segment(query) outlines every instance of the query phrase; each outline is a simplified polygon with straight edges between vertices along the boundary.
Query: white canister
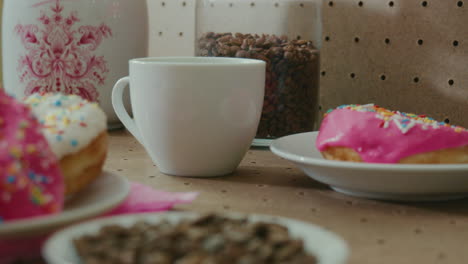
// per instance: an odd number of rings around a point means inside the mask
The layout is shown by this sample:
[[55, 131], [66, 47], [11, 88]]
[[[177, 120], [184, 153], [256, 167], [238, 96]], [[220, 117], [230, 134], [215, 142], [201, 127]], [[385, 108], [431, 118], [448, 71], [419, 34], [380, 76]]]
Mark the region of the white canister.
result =
[[128, 75], [128, 61], [134, 58], [145, 57], [147, 52], [147, 11], [146, 0], [5, 0], [4, 5], [2, 26], [4, 85], [7, 92], [21, 98], [35, 92], [60, 92], [79, 95], [91, 101], [98, 101], [108, 117], [110, 127], [120, 125], [111, 103], [111, 95], [113, 84], [122, 76]]

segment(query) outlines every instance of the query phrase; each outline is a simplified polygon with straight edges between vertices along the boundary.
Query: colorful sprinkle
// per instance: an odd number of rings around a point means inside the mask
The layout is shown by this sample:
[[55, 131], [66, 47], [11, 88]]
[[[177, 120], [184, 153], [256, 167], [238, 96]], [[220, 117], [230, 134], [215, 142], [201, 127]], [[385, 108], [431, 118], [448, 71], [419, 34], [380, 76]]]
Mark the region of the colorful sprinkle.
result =
[[28, 154], [32, 154], [36, 152], [37, 150], [36, 146], [32, 144], [28, 144], [26, 147], [26, 151]]
[[25, 131], [23, 130], [18, 130], [16, 136], [17, 139], [20, 140], [24, 139], [25, 137]]
[[22, 156], [22, 152], [21, 148], [20, 148], [16, 146], [15, 146], [11, 148], [10, 149], [10, 156], [16, 159], [18, 159]]
[[43, 192], [40, 187], [36, 186], [35, 186], [31, 188], [30, 193], [30, 197], [32, 202], [37, 205], [44, 205], [48, 202]]
[[16, 177], [12, 175], [8, 175], [6, 179], [7, 183], [12, 184], [16, 181]]
[[74, 147], [78, 146], [78, 141], [74, 139], [72, 140], [71, 140], [70, 144], [72, 144], [70, 145]]
[[29, 126], [29, 122], [25, 120], [24, 120], [20, 122], [19, 127], [22, 129], [28, 128]]
[[[425, 115], [418, 115], [410, 113], [406, 113], [397, 111], [392, 111], [378, 106], [373, 104], [360, 105], [358, 104], [352, 104], [348, 105], [343, 105], [336, 108], [339, 109], [347, 109], [362, 112], [375, 112], [377, 118], [382, 119], [382, 123], [378, 126], [383, 128], [387, 128], [392, 121], [400, 130], [404, 134], [405, 134], [417, 125], [421, 125], [422, 129], [425, 130], [429, 128], [438, 129], [444, 127], [453, 129], [456, 133], [467, 132], [467, 130], [461, 127], [450, 125], [443, 122], [439, 122], [432, 118], [428, 117]], [[335, 109], [331, 109], [326, 112], [325, 116], [334, 110]]]
[[7, 170], [7, 173], [11, 174], [15, 174], [19, 172], [21, 170], [22, 166], [20, 162], [18, 161], [19, 162], [14, 162], [11, 164], [10, 165]]
[[28, 184], [29, 183], [25, 177], [21, 177], [20, 179], [19, 177], [18, 184], [18, 188], [21, 189], [25, 188]]
[[34, 172], [30, 171], [28, 174], [28, 176], [31, 180], [35, 180], [35, 178], [36, 174]]

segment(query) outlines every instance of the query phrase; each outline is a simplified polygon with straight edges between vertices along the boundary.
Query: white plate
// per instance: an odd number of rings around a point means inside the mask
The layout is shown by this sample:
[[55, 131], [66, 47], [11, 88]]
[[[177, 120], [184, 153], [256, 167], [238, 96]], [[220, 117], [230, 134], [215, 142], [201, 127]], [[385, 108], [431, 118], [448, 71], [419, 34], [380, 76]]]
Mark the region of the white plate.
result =
[[15, 221], [10, 223], [6, 223], [0, 224], [0, 237], [5, 238], [13, 238], [30, 237], [49, 233], [61, 227], [74, 223], [78, 221], [97, 216], [113, 208], [123, 201], [129, 192], [130, 186], [129, 182], [122, 176], [108, 172], [103, 172], [93, 183], [67, 201], [64, 210], [59, 214]]
[[325, 160], [315, 146], [315, 142], [318, 132], [311, 132], [287, 136], [274, 141], [270, 148], [272, 152], [281, 157], [293, 162], [310, 177], [318, 181], [330, 185], [335, 191], [355, 196], [378, 199], [391, 200], [416, 201], [445, 200], [460, 198], [468, 196], [468, 164], [431, 164], [427, 165], [411, 164], [379, 164]]
[[252, 146], [255, 147], [268, 147], [270, 146], [272, 141], [274, 140], [272, 139], [259, 139], [255, 138], [252, 143]]
[[[176, 223], [184, 219], [192, 219], [198, 216], [196, 213], [186, 212], [170, 212], [172, 213], [145, 214], [122, 216], [96, 220], [73, 226], [58, 232], [48, 239], [43, 248], [43, 256], [48, 264], [59, 264], [70, 263], [79, 264], [80, 262], [72, 243], [74, 239], [86, 234], [95, 234], [103, 226], [112, 224], [116, 224], [127, 227], [139, 221], [145, 221], [151, 223], [157, 223], [166, 220], [172, 223]], [[329, 232], [318, 226], [303, 222], [285, 218], [261, 215], [249, 215], [249, 220], [254, 221], [275, 222], [288, 227], [290, 232], [293, 237], [300, 238], [304, 240], [305, 249], [311, 254], [317, 257], [319, 264], [342, 264], [346, 263], [349, 253], [348, 247], [342, 239], [333, 233]], [[240, 217], [243, 215], [237, 214], [229, 214], [230, 217]]]

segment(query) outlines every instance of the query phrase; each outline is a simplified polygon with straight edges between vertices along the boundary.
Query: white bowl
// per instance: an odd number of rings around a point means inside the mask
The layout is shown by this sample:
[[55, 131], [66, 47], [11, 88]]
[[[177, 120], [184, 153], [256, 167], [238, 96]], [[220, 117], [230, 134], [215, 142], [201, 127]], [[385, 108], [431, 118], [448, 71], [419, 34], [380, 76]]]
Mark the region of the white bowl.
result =
[[350, 195], [368, 198], [391, 200], [416, 201], [445, 200], [460, 198], [468, 196], [468, 164], [384, 164], [338, 161], [326, 160], [316, 148], [315, 143], [318, 132], [307, 132], [283, 137], [274, 141], [270, 148], [273, 153], [294, 163], [310, 177], [320, 182], [327, 184], [336, 191]]
[[[140, 214], [107, 218], [91, 221], [70, 227], [59, 232], [50, 237], [44, 246], [43, 251], [43, 255], [48, 264], [79, 264], [80, 261], [72, 243], [73, 239], [78, 238], [83, 235], [97, 233], [101, 227], [112, 224], [116, 224], [128, 227], [139, 221], [145, 221], [149, 223], [157, 223], [166, 220], [172, 223], [176, 223], [184, 219], [191, 219], [196, 218], [199, 214], [188, 212], [172, 212], [170, 213], [160, 213]], [[335, 234], [325, 230], [319, 226], [295, 220], [279, 217], [260, 215], [248, 215], [248, 219], [253, 222], [260, 221], [277, 223], [288, 227], [292, 237], [303, 239], [305, 248], [307, 252], [317, 257], [319, 264], [343, 264], [347, 262], [349, 251], [348, 247], [344, 241]], [[236, 218], [243, 216], [239, 214], [229, 214], [228, 216]]]

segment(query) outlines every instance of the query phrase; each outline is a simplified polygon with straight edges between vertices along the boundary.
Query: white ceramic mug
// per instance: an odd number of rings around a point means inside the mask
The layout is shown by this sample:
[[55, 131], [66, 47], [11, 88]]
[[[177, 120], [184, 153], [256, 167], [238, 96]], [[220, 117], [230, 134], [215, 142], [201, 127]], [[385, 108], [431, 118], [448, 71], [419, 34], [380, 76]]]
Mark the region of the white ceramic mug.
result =
[[98, 101], [107, 115], [110, 127], [119, 126], [119, 118], [115, 115], [111, 102], [111, 93], [113, 85], [119, 78], [128, 74], [128, 59], [146, 56], [148, 35], [147, 30], [147, 0], [5, 0], [4, 5], [2, 30], [4, 83], [5, 90], [20, 99], [35, 92], [60, 92], [79, 95], [91, 101]]
[[[226, 175], [234, 171], [240, 163], [252, 142], [257, 130], [263, 104], [266, 63], [259, 60], [227, 58], [189, 57], [162, 57], [160, 58], [146, 58], [130, 60], [130, 75], [119, 80], [114, 87], [112, 95], [112, 102], [116, 113], [122, 122], [144, 147], [161, 172], [168, 175], [203, 177]], [[133, 120], [123, 107], [122, 96], [126, 85], [129, 85], [134, 118]]]

